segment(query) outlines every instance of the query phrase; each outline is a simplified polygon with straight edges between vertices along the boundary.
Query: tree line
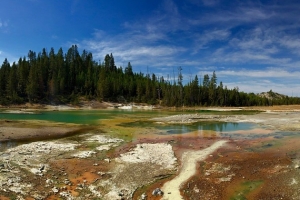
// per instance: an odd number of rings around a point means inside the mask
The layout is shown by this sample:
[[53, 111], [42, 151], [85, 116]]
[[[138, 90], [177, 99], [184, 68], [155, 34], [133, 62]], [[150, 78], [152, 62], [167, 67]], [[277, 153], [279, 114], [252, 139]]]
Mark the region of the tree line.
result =
[[10, 64], [6, 58], [0, 68], [0, 104], [3, 105], [28, 103], [37, 103], [56, 104], [67, 103], [78, 104], [80, 98], [84, 97], [89, 100], [94, 99], [101, 101], [110, 101], [123, 103], [130, 102], [154, 104], [160, 104], [166, 106], [258, 106], [265, 106], [287, 104], [300, 104], [300, 99], [296, 97], [285, 97], [277, 99], [270, 99], [265, 97], [261, 97], [253, 93], [247, 93], [239, 91], [238, 87], [229, 90], [222, 82], [217, 83], [217, 77], [214, 71], [211, 76], [205, 74], [201, 83], [197, 75], [186, 84], [183, 84], [182, 68], [178, 67], [176, 75], [172, 78], [159, 77], [153, 73], [151, 74], [146, 74], [134, 72], [130, 61], [125, 68], [117, 67], [112, 54], [107, 54], [102, 63], [95, 62], [91, 53], [85, 50], [80, 54], [76, 45], [72, 45], [65, 54], [61, 47], [56, 53], [52, 47], [49, 53], [45, 48], [39, 53], [29, 50], [27, 57], [21, 57], [18, 61]]

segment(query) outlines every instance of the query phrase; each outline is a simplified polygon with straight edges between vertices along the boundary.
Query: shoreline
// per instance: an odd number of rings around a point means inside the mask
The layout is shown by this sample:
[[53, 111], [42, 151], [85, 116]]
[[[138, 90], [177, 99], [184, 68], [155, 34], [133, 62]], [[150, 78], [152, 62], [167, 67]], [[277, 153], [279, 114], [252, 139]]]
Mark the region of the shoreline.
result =
[[65, 104], [59, 104], [55, 105], [51, 104], [42, 104], [36, 103], [32, 104], [28, 103], [22, 104], [0, 105], [0, 109], [9, 109], [16, 110], [14, 109], [27, 110], [67, 110], [96, 109], [94, 110], [101, 109], [107, 109], [118, 108], [118, 106], [121, 110], [123, 106], [125, 110], [126, 108], [131, 106], [134, 109], [151, 109], [174, 110], [179, 110], [177, 111], [184, 110], [189, 111], [196, 110], [194, 111], [200, 110], [217, 111], [221, 112], [232, 111], [255, 110], [268, 112], [272, 111], [277, 112], [289, 111], [293, 111], [297, 112], [300, 111], [300, 105], [284, 105], [262, 106], [251, 106], [233, 107], [213, 106], [209, 106], [177, 107], [168, 107], [156, 104], [157, 105], [151, 105], [144, 103], [135, 103], [133, 102], [124, 104], [120, 103], [112, 102], [101, 102], [94, 100], [91, 101], [80, 101], [79, 105]]

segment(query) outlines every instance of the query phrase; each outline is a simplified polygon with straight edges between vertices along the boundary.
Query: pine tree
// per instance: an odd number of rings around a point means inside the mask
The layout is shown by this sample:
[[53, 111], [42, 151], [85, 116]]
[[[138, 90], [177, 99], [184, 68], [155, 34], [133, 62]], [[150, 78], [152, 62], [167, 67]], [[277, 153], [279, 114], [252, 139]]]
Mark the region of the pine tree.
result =
[[125, 75], [130, 76], [134, 75], [133, 74], [132, 67], [130, 62], [129, 61], [127, 67], [125, 67]]
[[11, 67], [10, 68], [10, 64], [6, 58], [5, 59], [0, 69], [0, 100], [3, 100], [3, 102], [6, 102], [8, 93], [7, 87], [9, 79]]
[[216, 71], [214, 71], [209, 83], [209, 100], [211, 105], [214, 105], [216, 100], [216, 92], [217, 78], [215, 72]]

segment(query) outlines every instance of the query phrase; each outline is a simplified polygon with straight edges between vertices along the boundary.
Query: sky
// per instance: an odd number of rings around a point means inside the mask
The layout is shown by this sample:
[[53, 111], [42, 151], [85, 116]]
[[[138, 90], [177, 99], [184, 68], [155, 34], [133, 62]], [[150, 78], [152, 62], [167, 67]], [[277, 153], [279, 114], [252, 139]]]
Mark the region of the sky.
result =
[[239, 91], [258, 93], [272, 91], [291, 96], [300, 96], [300, 1], [295, 0], [174, 0], [62, 0], [0, 0], [0, 66], [6, 57], [11, 64], [21, 57], [27, 56], [29, 50], [40, 52], [44, 47], [49, 51], [53, 47], [56, 53], [61, 46], [65, 53], [74, 43], [78, 46], [80, 54], [84, 49], [93, 54], [94, 61], [103, 62], [105, 55], [112, 53], [114, 57], [116, 65], [124, 68], [130, 61], [135, 72], [154, 73], [158, 76], [173, 80], [178, 74], [178, 68], [181, 67], [185, 83], [197, 76], [202, 83], [204, 74], [211, 76], [215, 70], [218, 82], [222, 81], [223, 85], [229, 88], [239, 87]]

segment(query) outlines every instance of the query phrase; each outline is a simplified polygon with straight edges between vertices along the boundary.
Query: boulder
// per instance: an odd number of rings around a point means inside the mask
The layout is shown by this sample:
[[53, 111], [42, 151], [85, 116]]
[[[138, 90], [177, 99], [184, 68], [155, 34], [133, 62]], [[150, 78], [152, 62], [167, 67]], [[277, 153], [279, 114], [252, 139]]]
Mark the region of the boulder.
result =
[[152, 195], [155, 196], [162, 196], [164, 194], [162, 190], [159, 188], [155, 188], [157, 189], [153, 190]]

